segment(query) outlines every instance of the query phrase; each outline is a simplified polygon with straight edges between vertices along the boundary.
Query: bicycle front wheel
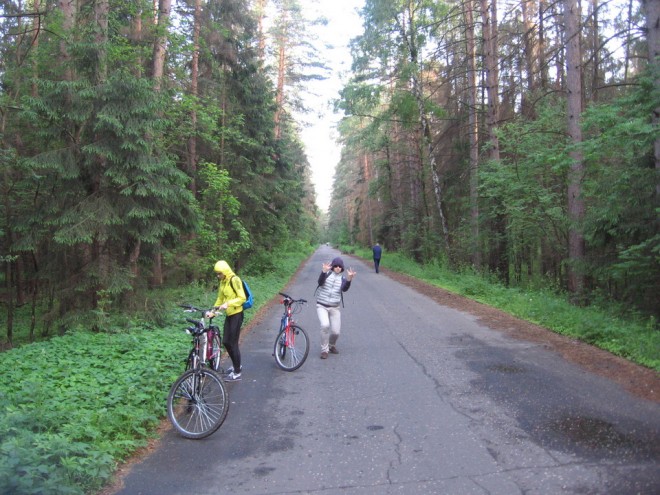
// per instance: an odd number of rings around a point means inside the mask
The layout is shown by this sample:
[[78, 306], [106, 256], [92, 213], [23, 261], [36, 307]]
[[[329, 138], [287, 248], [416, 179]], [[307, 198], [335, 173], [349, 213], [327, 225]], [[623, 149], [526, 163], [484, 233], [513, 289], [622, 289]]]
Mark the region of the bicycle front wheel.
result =
[[206, 368], [184, 372], [172, 386], [167, 399], [167, 406], [168, 416], [173, 425], [183, 437], [194, 439], [200, 439], [208, 436], [215, 432], [222, 424], [226, 418], [229, 406], [229, 396], [222, 378], [218, 373]]
[[305, 361], [309, 353], [310, 342], [306, 331], [302, 328], [296, 325], [292, 325], [289, 329], [283, 329], [278, 335], [275, 344], [274, 355], [278, 366], [285, 371], [293, 371], [299, 368]]

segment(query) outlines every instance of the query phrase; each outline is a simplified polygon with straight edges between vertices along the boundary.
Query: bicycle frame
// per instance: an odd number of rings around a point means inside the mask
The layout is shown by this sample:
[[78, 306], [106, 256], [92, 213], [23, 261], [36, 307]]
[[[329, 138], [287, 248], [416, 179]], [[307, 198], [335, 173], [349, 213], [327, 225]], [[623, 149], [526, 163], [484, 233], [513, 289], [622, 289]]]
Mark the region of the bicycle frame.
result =
[[213, 325], [212, 322], [215, 315], [208, 318], [208, 326], [205, 322], [205, 315], [208, 311], [190, 306], [185, 306], [187, 312], [197, 311], [201, 312], [202, 316], [199, 320], [188, 318], [185, 320], [195, 325], [186, 329], [186, 333], [193, 335], [192, 346], [186, 364], [187, 368], [196, 370], [203, 366], [208, 362], [212, 362], [216, 359], [219, 359], [222, 353], [222, 348], [220, 345], [214, 352], [213, 345], [214, 336], [222, 337], [218, 325]]
[[292, 304], [283, 303], [285, 304], [285, 312], [282, 317], [281, 322], [280, 331], [286, 330], [286, 333], [287, 345], [292, 345], [294, 337], [291, 334], [291, 327], [295, 322], [292, 316]]

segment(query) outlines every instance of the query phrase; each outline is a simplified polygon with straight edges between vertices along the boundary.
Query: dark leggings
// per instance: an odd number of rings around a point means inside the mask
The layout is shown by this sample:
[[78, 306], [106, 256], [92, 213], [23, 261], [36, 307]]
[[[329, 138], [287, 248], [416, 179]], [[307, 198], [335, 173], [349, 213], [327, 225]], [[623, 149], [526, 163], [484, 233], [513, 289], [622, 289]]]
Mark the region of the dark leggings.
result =
[[241, 369], [241, 357], [239, 347], [239, 338], [244, 316], [243, 311], [226, 317], [223, 330], [223, 344], [232, 362], [235, 372], [239, 373]]

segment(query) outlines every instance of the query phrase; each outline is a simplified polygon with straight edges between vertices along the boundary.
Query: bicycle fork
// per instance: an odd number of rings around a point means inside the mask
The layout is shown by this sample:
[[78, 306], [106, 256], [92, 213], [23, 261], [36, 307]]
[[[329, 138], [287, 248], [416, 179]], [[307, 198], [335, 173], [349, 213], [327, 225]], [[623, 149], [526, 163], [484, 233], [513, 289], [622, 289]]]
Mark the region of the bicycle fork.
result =
[[[288, 323], [288, 315], [282, 316], [280, 328], [277, 335], [282, 334], [280, 341], [281, 345], [281, 352], [285, 352], [285, 350], [288, 344], [286, 336], [287, 332], [281, 333], [287, 327]], [[277, 345], [276, 345], [271, 356], [275, 356]]]

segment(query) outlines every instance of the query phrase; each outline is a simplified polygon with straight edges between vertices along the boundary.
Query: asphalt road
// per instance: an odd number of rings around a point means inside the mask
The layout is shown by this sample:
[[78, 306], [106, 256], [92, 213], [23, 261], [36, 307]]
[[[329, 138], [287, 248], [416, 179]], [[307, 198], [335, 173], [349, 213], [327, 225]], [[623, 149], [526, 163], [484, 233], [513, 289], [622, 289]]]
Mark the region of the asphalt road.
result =
[[[131, 469], [118, 493], [125, 495], [287, 494], [360, 495], [401, 494], [501, 495], [524, 494], [660, 494], [660, 405], [633, 397], [614, 383], [587, 372], [537, 344], [515, 340], [479, 324], [473, 316], [442, 306], [345, 255], [345, 263], [358, 271], [350, 291], [345, 294], [339, 353], [321, 361], [319, 332], [314, 303], [306, 306], [297, 320], [308, 331], [313, 345], [307, 362], [296, 372], [279, 371], [271, 354], [282, 307], [278, 305], [242, 339], [243, 381], [229, 384], [231, 404], [226, 423], [212, 436], [200, 441], [182, 439], [174, 430], [168, 431], [157, 449]], [[327, 246], [319, 249], [285, 291], [312, 301], [321, 264], [339, 254]]]

